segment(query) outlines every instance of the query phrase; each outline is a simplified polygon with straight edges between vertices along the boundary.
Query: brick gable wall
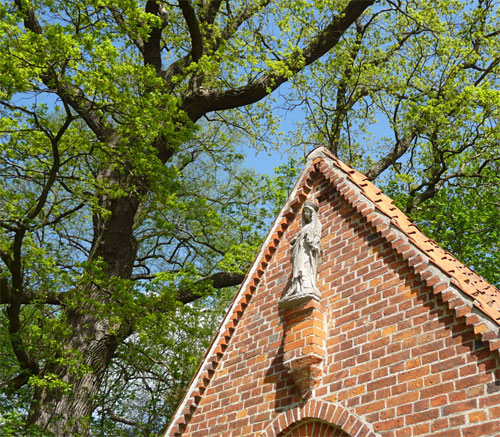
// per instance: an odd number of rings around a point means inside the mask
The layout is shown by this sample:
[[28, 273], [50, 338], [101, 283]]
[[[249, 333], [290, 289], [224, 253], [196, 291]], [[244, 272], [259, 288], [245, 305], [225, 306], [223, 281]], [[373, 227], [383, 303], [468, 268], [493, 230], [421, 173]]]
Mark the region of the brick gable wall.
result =
[[[278, 302], [291, 275], [290, 242], [301, 227], [299, 213], [291, 222], [281, 239], [211, 379], [182, 436], [204, 436], [307, 435], [309, 427], [320, 422], [292, 424], [299, 419], [289, 412], [309, 410], [305, 417], [316, 417], [341, 426], [348, 435], [411, 436], [415, 435], [456, 436], [500, 435], [500, 393], [498, 353], [489, 349], [466, 323], [464, 318], [458, 319], [441, 294], [435, 294], [384, 238], [331, 187], [330, 182], [320, 176], [314, 181], [310, 195], [319, 200], [322, 225], [322, 244], [323, 260], [319, 270], [318, 286], [322, 294], [321, 303], [326, 312], [326, 351], [322, 378], [310, 401], [304, 402], [284, 366], [284, 326]], [[338, 428], [324, 425], [325, 435], [336, 435]], [[331, 414], [324, 408], [332, 408], [343, 412], [334, 421], [334, 409]]]

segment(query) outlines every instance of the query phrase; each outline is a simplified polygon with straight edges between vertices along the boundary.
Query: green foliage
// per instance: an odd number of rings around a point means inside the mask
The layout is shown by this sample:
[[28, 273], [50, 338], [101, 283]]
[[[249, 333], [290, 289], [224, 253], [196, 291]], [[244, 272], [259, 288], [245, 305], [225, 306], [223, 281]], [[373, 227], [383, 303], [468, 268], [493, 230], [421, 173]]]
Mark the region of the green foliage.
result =
[[277, 217], [277, 215], [289, 196], [303, 164], [303, 163], [291, 157], [288, 162], [275, 168], [275, 176], [273, 177], [266, 176], [267, 184], [266, 192], [268, 201], [272, 207], [273, 215]]
[[[222, 316], [232, 293], [217, 293], [192, 304], [178, 307], [167, 312], [157, 312], [144, 317], [137, 328], [137, 333], [128, 339], [116, 352], [116, 358], [108, 369], [98, 403], [96, 419], [91, 426], [95, 435], [143, 435], [161, 435], [174, 411], [181, 400], [205, 350], [209, 345], [213, 335], [213, 330]], [[134, 432], [129, 425], [107, 419], [111, 410], [115, 416], [127, 418], [130, 422], [138, 424]]]

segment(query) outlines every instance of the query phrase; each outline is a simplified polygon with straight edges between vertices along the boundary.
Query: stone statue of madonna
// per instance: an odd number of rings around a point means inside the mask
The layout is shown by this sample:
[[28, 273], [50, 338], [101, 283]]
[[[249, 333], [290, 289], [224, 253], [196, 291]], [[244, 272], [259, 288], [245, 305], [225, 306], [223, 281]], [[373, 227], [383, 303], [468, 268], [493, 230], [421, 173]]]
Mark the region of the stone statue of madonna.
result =
[[318, 205], [311, 202], [305, 202], [302, 212], [302, 226], [296, 237], [291, 241], [292, 252], [291, 256], [292, 266], [292, 274], [291, 283], [282, 298], [280, 304], [283, 307], [289, 307], [311, 298], [319, 299], [320, 295], [319, 291], [316, 286], [316, 278], [320, 261], [321, 249], [320, 250], [321, 228], [321, 224], [318, 215]]

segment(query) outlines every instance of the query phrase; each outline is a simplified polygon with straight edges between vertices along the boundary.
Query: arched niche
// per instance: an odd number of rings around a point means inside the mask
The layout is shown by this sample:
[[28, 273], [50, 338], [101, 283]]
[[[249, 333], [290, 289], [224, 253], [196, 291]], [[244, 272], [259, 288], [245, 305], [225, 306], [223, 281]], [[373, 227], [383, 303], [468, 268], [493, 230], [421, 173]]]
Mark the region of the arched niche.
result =
[[[326, 437], [379, 437], [370, 425], [341, 405], [321, 400], [312, 399], [307, 402], [299, 406], [290, 409], [278, 415], [265, 429], [261, 434], [261, 437], [303, 437], [299, 432], [304, 433], [309, 432], [309, 429], [316, 426], [326, 432]], [[312, 434], [311, 437], [316, 437], [316, 434]], [[332, 434], [340, 431], [340, 434]]]
[[277, 437], [351, 437], [351, 435], [347, 433], [340, 428], [332, 424], [315, 419], [304, 419], [306, 420], [296, 423], [279, 433]]

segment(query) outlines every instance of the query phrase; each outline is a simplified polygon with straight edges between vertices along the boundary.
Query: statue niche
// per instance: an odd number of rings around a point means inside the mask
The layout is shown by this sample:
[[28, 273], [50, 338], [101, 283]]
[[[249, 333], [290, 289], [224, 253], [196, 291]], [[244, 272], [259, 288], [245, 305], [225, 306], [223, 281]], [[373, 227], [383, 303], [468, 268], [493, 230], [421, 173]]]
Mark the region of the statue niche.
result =
[[318, 215], [318, 205], [311, 202], [305, 202], [302, 212], [302, 226], [298, 234], [291, 242], [292, 252], [291, 256], [292, 268], [292, 275], [291, 282], [281, 299], [280, 304], [281, 308], [287, 308], [296, 305], [312, 298], [313, 299], [320, 300], [320, 294], [316, 284], [316, 278], [320, 261], [321, 251], [320, 247], [321, 233], [321, 224]]

